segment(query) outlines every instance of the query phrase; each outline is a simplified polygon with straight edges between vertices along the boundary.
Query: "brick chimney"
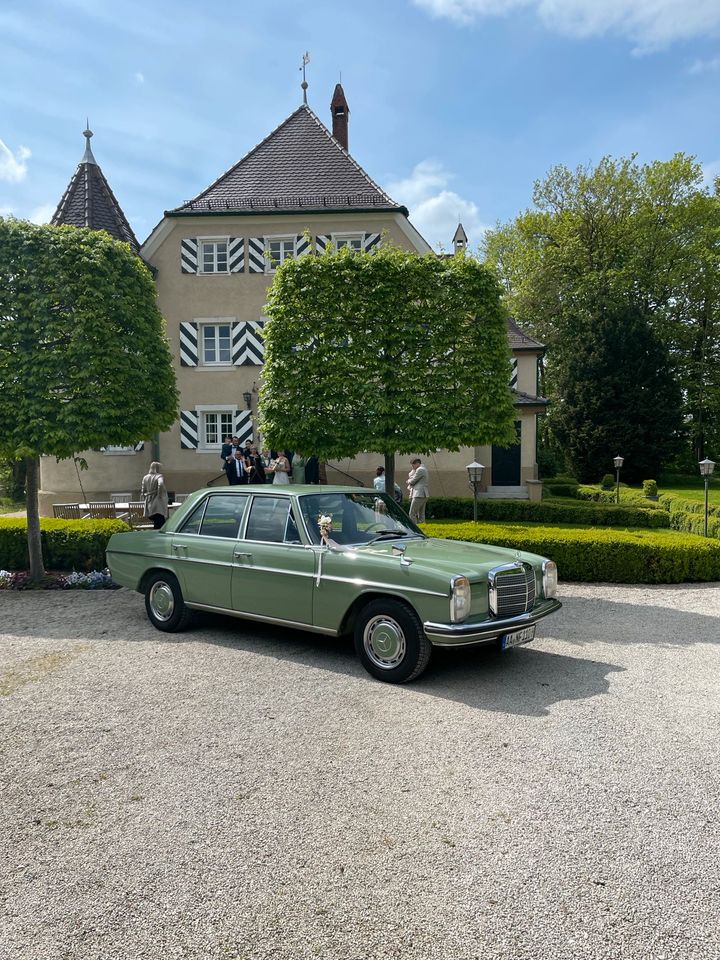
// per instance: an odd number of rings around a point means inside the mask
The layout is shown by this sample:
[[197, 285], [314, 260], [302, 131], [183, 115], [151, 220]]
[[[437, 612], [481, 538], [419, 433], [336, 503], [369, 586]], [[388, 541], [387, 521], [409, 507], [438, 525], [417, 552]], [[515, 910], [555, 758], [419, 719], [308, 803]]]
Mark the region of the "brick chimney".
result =
[[349, 107], [341, 84], [337, 83], [335, 88], [331, 103], [332, 127], [332, 133], [337, 142], [348, 152], [348, 131]]

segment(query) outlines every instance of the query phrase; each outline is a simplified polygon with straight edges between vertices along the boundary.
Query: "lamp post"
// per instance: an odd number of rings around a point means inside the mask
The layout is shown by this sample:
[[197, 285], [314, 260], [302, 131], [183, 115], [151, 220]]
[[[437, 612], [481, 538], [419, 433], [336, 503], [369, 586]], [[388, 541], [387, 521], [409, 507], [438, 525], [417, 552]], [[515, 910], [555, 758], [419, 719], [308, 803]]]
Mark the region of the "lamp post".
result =
[[703, 461], [699, 462], [699, 469], [704, 481], [705, 494], [704, 505], [704, 536], [708, 537], [708, 509], [709, 487], [710, 478], [713, 473], [716, 463], [705, 457]]
[[616, 503], [619, 504], [620, 500], [620, 470], [623, 465], [624, 458], [618, 455], [614, 459], [614, 465], [616, 469]]
[[474, 522], [477, 522], [477, 502], [478, 490], [481, 484], [485, 466], [479, 463], [474, 461], [466, 467], [469, 484], [473, 490], [474, 502]]
[[246, 391], [243, 393], [243, 397], [246, 404], [246, 407], [248, 410], [252, 410], [252, 394], [250, 391]]

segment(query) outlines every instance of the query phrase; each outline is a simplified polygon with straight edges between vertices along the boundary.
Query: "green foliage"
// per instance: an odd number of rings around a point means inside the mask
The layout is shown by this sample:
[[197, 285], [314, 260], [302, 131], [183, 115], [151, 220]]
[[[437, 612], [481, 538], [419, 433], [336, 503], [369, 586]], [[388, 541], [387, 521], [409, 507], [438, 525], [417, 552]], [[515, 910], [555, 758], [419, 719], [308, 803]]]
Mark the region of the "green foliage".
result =
[[[671, 529], [679, 531], [704, 536], [704, 513], [675, 510], [669, 514]], [[708, 537], [720, 539], [720, 516], [715, 515], [711, 515], [709, 510], [708, 521]]]
[[266, 306], [264, 382], [260, 400], [261, 428], [269, 445], [316, 452], [322, 458], [340, 459], [368, 449], [385, 455], [457, 448], [464, 444], [505, 444], [515, 441], [513, 402], [509, 388], [510, 362], [505, 315], [500, 304], [500, 288], [492, 272], [470, 257], [459, 255], [448, 258], [410, 253], [386, 245], [372, 255], [344, 250], [287, 261], [277, 271]]
[[[483, 499], [477, 503], [478, 521], [532, 522], [537, 523], [567, 523], [585, 526], [636, 527], [666, 528], [670, 527], [670, 518], [664, 510], [649, 509], [640, 503], [636, 506], [612, 505], [607, 506], [595, 503], [555, 503], [551, 501], [533, 502], [525, 500], [507, 500]], [[473, 516], [473, 502], [471, 498], [429, 498], [426, 509], [426, 515], [430, 521], [439, 519], [470, 520]]]
[[600, 485], [603, 490], [610, 490], [615, 488], [616, 481], [612, 474], [603, 474]]
[[625, 531], [597, 528], [592, 530], [465, 523], [461, 524], [428, 523], [423, 526], [424, 532], [433, 537], [492, 544], [529, 551], [550, 558], [557, 563], [561, 580], [627, 583], [671, 583], [720, 580], [720, 541], [668, 531]]
[[657, 497], [658, 487], [656, 480], [644, 480], [642, 484], [644, 497]]
[[[597, 318], [611, 309], [628, 308], [645, 317], [669, 354], [682, 390], [683, 411], [689, 426], [695, 462], [703, 457], [702, 449], [720, 449], [720, 248], [716, 240], [720, 229], [720, 198], [704, 186], [702, 167], [692, 158], [679, 154], [668, 161], [637, 165], [634, 157], [617, 160], [606, 157], [594, 168], [557, 166], [534, 185], [534, 207], [488, 236], [487, 259], [497, 267], [507, 293], [507, 304], [517, 321], [547, 344], [549, 364], [545, 390], [557, 401], [564, 397], [561, 380], [577, 349], [591, 333]], [[551, 424], [562, 407], [556, 403], [547, 417]], [[634, 409], [628, 406], [628, 423], [632, 424]], [[625, 347], [618, 339], [618, 360]], [[605, 396], [612, 403], [612, 391]]]
[[[113, 533], [126, 531], [131, 528], [121, 520], [66, 520], [42, 518], [40, 522], [43, 551], [49, 569], [87, 571], [103, 569], [106, 565], [105, 552], [109, 538]], [[0, 518], [0, 569], [11, 570], [26, 570], [29, 564], [27, 534], [27, 520], [20, 518]]]
[[[671, 457], [681, 434], [681, 393], [669, 369], [668, 353], [645, 319], [635, 309], [611, 309], [599, 316], [575, 345], [573, 354], [558, 373], [557, 388], [562, 398], [554, 417], [555, 431], [566, 452], [569, 464], [580, 479], [586, 482], [596, 478], [619, 449], [624, 456], [623, 477], [638, 481], [649, 473], [657, 473], [662, 463]], [[603, 475], [602, 486], [609, 489], [615, 482], [613, 474]]]
[[577, 482], [573, 484], [551, 482], [546, 482], [543, 487], [543, 491], [550, 496], [561, 497], [575, 497], [578, 486]]
[[129, 443], [171, 426], [176, 416], [177, 396], [170, 352], [151, 274], [127, 244], [117, 242], [104, 232], [65, 227], [36, 226], [25, 222], [0, 218], [0, 454], [12, 460], [48, 454], [63, 458], [103, 445]]

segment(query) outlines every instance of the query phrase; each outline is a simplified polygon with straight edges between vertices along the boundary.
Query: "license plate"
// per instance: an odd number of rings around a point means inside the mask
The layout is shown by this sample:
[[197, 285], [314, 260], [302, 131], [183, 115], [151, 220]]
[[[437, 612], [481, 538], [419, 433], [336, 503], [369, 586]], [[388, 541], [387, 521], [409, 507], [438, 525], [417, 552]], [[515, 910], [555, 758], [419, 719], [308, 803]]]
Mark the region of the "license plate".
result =
[[525, 644], [532, 641], [535, 635], [535, 625], [524, 628], [521, 630], [506, 634], [501, 637], [501, 649], [505, 650], [515, 646]]

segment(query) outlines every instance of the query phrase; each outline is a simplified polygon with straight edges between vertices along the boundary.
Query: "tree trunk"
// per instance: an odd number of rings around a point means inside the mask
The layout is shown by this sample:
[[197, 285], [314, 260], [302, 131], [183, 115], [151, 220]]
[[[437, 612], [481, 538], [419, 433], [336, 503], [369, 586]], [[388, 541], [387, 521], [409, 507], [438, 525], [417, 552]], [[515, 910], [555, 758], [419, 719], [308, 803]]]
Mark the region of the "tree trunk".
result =
[[26, 495], [25, 485], [26, 481], [26, 467], [24, 461], [21, 460], [17, 461], [12, 461], [10, 465], [11, 475], [10, 488], [8, 492], [9, 497], [15, 502], [24, 502]]
[[43, 562], [38, 502], [39, 480], [39, 457], [25, 457], [26, 473], [27, 511], [27, 527], [28, 549], [30, 565], [30, 573], [33, 581], [38, 582], [42, 580], [45, 572]]
[[385, 491], [389, 496], [394, 498], [395, 468], [395, 453], [386, 454], [384, 455], [385, 477]]

